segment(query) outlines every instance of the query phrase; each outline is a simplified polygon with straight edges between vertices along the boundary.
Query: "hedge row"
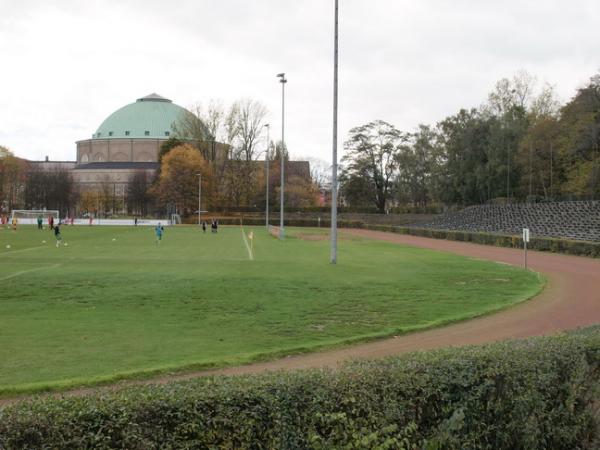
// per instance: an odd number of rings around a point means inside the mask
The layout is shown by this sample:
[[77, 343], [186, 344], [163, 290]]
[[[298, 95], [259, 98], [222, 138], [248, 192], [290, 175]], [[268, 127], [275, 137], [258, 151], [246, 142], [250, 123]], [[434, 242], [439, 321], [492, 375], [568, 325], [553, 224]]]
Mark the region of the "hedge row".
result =
[[[265, 226], [265, 219], [257, 217], [234, 217], [228, 216], [224, 217], [212, 216], [206, 220], [208, 221], [213, 218], [217, 219], [220, 225], [239, 225], [241, 224], [249, 226]], [[292, 219], [285, 219], [285, 227], [330, 227], [330, 220], [326, 220], [324, 219], [320, 221], [314, 218], [296, 218]], [[337, 225], [341, 228], [364, 228], [365, 224], [361, 221], [340, 220]], [[269, 221], [270, 225], [279, 226], [280, 223], [278, 218], [274, 218]], [[185, 224], [197, 224], [197, 219], [193, 220], [186, 220]]]
[[[439, 230], [381, 225], [361, 224], [360, 228], [378, 231], [382, 231], [424, 237], [457, 241], [470, 242], [479, 244], [503, 247], [522, 248], [523, 244], [520, 236], [513, 236], [485, 233], [481, 233], [461, 231]], [[598, 258], [600, 255], [600, 242], [592, 242], [540, 237], [532, 237], [527, 247], [532, 250], [545, 251]]]
[[353, 362], [336, 371], [322, 370], [273, 373], [257, 376], [207, 378], [167, 385], [131, 388], [115, 393], [77, 398], [41, 399], [15, 405], [0, 410], [0, 448], [103, 449], [107, 448], [152, 449], [186, 448], [253, 449], [517, 449], [600, 449], [598, 405], [600, 385], [600, 326], [574, 334], [503, 342], [490, 345], [413, 354], [381, 360]]

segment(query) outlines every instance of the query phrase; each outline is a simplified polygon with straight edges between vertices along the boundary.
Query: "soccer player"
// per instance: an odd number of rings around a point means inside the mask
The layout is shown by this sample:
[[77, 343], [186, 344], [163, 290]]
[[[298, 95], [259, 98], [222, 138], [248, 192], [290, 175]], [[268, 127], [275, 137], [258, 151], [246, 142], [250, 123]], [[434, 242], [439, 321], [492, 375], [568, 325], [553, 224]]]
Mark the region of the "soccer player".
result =
[[52, 215], [49, 215], [48, 218], [48, 222], [50, 230], [53, 230], [54, 228], [54, 219]]
[[205, 234], [206, 232], [206, 223], [204, 220], [202, 223], [202, 229]]
[[60, 232], [59, 224], [56, 224], [53, 229], [56, 240], [56, 247], [58, 248], [62, 240], [62, 238]]
[[12, 227], [13, 231], [16, 231], [17, 229], [18, 220], [16, 216], [14, 218], [13, 216], [12, 223]]
[[43, 219], [41, 213], [37, 218], [37, 223], [38, 229], [43, 229]]
[[164, 228], [161, 224], [160, 221], [157, 226], [155, 228], [156, 240], [156, 244], [160, 244], [161, 239], [162, 241], [162, 236], [164, 232]]

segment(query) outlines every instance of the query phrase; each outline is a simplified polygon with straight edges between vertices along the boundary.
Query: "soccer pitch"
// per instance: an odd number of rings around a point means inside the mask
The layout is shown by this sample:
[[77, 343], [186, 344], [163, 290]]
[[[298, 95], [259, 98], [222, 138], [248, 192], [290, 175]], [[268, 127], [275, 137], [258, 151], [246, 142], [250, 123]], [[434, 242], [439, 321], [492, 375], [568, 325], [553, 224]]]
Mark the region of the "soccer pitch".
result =
[[[434, 326], [496, 310], [535, 295], [544, 283], [536, 274], [512, 267], [428, 250], [341, 235], [338, 266], [329, 265], [329, 244], [321, 230], [288, 229], [289, 238], [282, 242], [270, 236], [261, 228], [221, 227], [217, 235], [191, 227], [167, 228], [160, 246], [156, 244], [153, 227], [61, 227], [63, 239], [69, 246], [56, 248], [53, 234], [48, 230], [38, 230], [33, 226], [20, 226], [18, 231], [0, 230], [0, 395], [98, 382], [179, 369], [194, 369], [237, 364]], [[253, 256], [243, 236], [254, 232]]]

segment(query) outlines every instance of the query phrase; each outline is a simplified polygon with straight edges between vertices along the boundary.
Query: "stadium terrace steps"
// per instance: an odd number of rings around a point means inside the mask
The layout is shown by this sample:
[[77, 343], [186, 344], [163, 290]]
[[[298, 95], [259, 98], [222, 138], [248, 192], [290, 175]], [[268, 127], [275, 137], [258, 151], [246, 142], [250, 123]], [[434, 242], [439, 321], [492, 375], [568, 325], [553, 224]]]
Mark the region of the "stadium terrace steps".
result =
[[452, 213], [447, 213], [430, 221], [412, 224], [413, 227], [446, 230], [452, 230], [517, 235], [521, 234], [523, 228], [529, 228], [533, 236], [600, 242], [600, 201], [573, 201], [569, 202], [527, 203], [504, 205], [481, 205], [468, 207], [461, 211]]

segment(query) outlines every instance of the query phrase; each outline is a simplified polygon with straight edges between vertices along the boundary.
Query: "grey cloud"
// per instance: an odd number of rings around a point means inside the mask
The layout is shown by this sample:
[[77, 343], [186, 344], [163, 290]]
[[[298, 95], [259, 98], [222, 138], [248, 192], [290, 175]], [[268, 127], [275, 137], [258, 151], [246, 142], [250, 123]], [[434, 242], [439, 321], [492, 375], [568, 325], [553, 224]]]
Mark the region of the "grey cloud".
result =
[[[0, 140], [22, 156], [38, 158], [48, 153], [59, 158], [74, 157], [74, 141], [89, 136], [110, 112], [140, 96], [156, 90], [185, 106], [219, 96], [227, 102], [241, 96], [257, 98], [269, 106], [273, 130], [279, 130], [280, 89], [274, 74], [284, 70], [287, 74], [288, 143], [293, 154], [312, 154], [322, 158], [331, 146], [331, 119], [333, 0], [180, 0], [170, 3], [159, 0], [63, 0], [51, 3], [41, 0], [0, 0], [0, 53], [10, 71], [0, 73]], [[600, 46], [596, 31], [600, 2], [589, 0], [509, 1], [443, 0], [412, 1], [404, 0], [341, 0], [340, 11], [340, 142], [350, 128], [380, 117], [410, 131], [422, 122], [432, 124], [463, 107], [474, 107], [483, 102], [497, 80], [524, 69], [555, 85], [565, 100], [598, 69]]]

